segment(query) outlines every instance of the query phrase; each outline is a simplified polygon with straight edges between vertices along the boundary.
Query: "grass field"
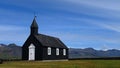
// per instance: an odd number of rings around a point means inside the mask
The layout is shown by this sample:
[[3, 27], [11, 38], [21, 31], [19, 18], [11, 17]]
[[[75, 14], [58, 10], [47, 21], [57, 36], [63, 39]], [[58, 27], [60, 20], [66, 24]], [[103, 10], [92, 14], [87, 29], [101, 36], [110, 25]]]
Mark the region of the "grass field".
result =
[[34, 61], [13, 61], [5, 62], [2, 64], [0, 64], [0, 68], [120, 68], [120, 60], [70, 60], [68, 61], [56, 61], [48, 62]]

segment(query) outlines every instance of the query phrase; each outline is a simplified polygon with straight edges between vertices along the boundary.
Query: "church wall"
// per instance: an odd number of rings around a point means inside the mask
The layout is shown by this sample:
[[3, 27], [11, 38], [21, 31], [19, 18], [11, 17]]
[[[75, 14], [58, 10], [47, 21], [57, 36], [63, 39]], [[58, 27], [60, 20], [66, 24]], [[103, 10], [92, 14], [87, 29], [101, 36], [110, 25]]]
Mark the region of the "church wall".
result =
[[34, 44], [35, 46], [35, 60], [41, 60], [42, 58], [42, 56], [43, 50], [41, 45], [38, 41], [38, 40], [34, 38], [35, 37], [31, 35], [26, 41], [22, 48], [22, 60], [28, 60], [29, 56], [29, 51], [28, 46], [29, 48], [30, 44]]
[[22, 60], [28, 60], [28, 49], [24, 47], [22, 49]]
[[42, 60], [43, 56], [43, 51], [42, 47], [36, 47], [35, 54], [35, 60]]

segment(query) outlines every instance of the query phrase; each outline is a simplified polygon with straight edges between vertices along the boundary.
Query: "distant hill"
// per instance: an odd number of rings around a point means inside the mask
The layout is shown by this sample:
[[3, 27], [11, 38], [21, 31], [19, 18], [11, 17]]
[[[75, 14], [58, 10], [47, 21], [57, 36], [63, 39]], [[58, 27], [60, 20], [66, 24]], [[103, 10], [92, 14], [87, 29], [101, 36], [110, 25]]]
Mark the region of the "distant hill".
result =
[[21, 47], [16, 45], [17, 44], [12, 44], [6, 45], [4, 44], [0, 44], [0, 58], [5, 59], [21, 59], [21, 51], [22, 53]]
[[[102, 57], [120, 57], [120, 50], [113, 49], [111, 50], [104, 51], [100, 50], [96, 50], [92, 48], [87, 48], [83, 49], [77, 48], [69, 48], [69, 58], [95, 58], [99, 57], [97, 58]], [[7, 45], [3, 44], [0, 44], [0, 58], [5, 59], [21, 59], [22, 54], [21, 56], [22, 49], [21, 46], [19, 46], [15, 44], [11, 44]]]
[[120, 50], [113, 49], [105, 51], [100, 50], [96, 50], [92, 48], [78, 49], [80, 48], [70, 48], [69, 51], [69, 58], [93, 58], [106, 57], [120, 57]]

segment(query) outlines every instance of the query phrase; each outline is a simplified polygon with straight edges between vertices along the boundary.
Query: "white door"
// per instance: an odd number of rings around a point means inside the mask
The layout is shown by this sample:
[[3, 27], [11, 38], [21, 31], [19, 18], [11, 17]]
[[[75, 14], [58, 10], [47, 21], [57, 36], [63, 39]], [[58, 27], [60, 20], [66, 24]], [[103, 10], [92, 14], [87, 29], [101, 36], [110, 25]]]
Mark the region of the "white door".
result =
[[35, 47], [32, 43], [29, 47], [29, 60], [35, 60]]

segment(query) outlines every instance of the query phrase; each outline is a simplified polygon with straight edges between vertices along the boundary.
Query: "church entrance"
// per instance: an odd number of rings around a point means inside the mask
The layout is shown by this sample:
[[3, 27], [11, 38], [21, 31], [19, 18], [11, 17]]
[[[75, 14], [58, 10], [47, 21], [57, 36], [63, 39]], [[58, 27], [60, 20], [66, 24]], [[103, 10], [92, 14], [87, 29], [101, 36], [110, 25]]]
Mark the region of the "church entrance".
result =
[[27, 60], [35, 60], [35, 46], [32, 44], [30, 44], [29, 49], [29, 58], [28, 56], [29, 59]]

